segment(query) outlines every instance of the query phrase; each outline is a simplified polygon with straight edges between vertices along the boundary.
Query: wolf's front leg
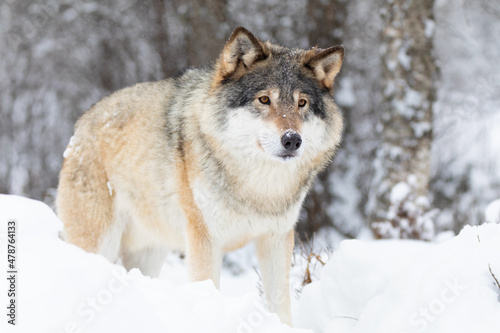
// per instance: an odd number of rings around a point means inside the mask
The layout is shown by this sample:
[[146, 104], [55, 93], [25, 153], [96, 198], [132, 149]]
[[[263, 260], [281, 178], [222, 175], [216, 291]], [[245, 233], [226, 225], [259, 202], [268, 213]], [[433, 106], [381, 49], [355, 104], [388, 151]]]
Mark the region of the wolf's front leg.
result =
[[[186, 220], [186, 242], [185, 246], [187, 263], [189, 275], [191, 281], [201, 281], [211, 279], [216, 287], [219, 288], [220, 277], [220, 273], [222, 262], [222, 249], [219, 243], [210, 235], [205, 218], [200, 207], [207, 203], [204, 195], [197, 196], [205, 200], [200, 201], [201, 205], [195, 200], [195, 196], [188, 180], [189, 179], [188, 170], [185, 165], [179, 165], [179, 202], [183, 210]], [[192, 158], [188, 156], [184, 159], [191, 160]], [[189, 151], [185, 148], [185, 153]]]
[[211, 279], [216, 287], [219, 288], [220, 278], [220, 273], [222, 262], [222, 252], [220, 247], [210, 236], [205, 226], [200, 224], [189, 223], [187, 230], [187, 251], [186, 255], [187, 259], [187, 264], [191, 281], [201, 281]]
[[281, 234], [267, 234], [260, 237], [256, 242], [257, 252], [264, 290], [268, 305], [269, 311], [277, 313], [282, 322], [292, 326], [291, 312], [290, 307], [290, 298], [289, 281], [291, 261], [294, 243], [294, 231], [293, 229], [287, 233]]

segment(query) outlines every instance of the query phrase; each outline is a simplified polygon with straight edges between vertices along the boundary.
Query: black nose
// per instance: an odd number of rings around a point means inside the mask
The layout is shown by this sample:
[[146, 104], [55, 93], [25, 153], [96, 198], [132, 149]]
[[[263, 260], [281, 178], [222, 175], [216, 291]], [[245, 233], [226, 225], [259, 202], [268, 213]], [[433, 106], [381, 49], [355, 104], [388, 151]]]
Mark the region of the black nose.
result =
[[294, 151], [300, 148], [302, 141], [301, 137], [299, 134], [291, 132], [287, 132], [281, 137], [281, 142], [284, 148], [290, 151]]

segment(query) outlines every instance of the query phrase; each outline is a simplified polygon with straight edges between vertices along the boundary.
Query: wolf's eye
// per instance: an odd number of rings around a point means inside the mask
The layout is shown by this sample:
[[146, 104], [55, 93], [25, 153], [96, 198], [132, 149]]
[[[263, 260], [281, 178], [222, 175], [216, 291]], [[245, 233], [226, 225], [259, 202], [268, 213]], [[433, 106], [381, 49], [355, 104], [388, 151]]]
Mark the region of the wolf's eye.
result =
[[259, 98], [259, 101], [263, 104], [270, 104], [270, 98], [267, 96], [263, 96]]
[[308, 102], [304, 99], [299, 99], [298, 104], [299, 107], [304, 107], [307, 103]]

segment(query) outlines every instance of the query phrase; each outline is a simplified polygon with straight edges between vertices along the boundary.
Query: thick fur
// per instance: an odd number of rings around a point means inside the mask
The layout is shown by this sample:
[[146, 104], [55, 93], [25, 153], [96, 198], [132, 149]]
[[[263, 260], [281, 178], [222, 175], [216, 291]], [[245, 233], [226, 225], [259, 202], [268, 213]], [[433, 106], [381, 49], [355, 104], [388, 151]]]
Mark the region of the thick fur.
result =
[[[64, 224], [64, 238], [88, 251], [102, 254], [112, 261], [121, 257], [126, 268], [138, 267], [145, 274], [158, 275], [168, 249], [185, 251], [192, 280], [212, 279], [218, 287], [222, 253], [236, 249], [251, 241], [255, 241], [269, 309], [278, 313], [282, 321], [291, 325], [289, 290], [289, 273], [294, 239], [293, 230], [304, 198], [315, 176], [330, 160], [341, 138], [342, 118], [332, 98], [334, 77], [339, 71], [343, 57], [343, 47], [310, 50], [290, 49], [260, 41], [244, 28], [236, 28], [214, 65], [186, 71], [181, 77], [158, 82], [139, 84], [119, 91], [100, 101], [84, 114], [75, 126], [75, 133], [66, 150], [58, 191], [57, 211]], [[285, 132], [300, 134], [303, 143], [298, 150], [290, 152], [283, 148], [281, 139]], [[269, 97], [268, 105], [258, 99], [263, 96]], [[299, 99], [306, 100], [305, 106], [299, 107]]]

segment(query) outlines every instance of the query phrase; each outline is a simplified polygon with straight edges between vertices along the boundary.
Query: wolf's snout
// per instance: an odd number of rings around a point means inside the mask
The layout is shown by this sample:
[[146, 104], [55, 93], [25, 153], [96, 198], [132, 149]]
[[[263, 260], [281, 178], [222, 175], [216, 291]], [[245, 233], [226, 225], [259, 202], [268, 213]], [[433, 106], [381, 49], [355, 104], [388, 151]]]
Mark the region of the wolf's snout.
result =
[[302, 143], [302, 140], [300, 135], [296, 133], [291, 132], [287, 132], [282, 136], [281, 141], [282, 144], [285, 149], [290, 151], [294, 151], [299, 149]]

